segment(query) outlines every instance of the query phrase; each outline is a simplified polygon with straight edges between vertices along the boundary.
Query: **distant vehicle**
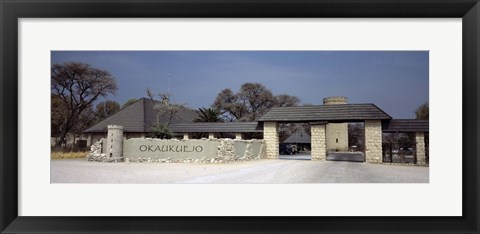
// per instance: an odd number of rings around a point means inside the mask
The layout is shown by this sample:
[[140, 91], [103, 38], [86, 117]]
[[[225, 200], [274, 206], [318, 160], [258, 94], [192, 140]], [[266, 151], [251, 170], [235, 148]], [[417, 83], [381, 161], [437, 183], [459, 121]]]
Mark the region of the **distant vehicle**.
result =
[[408, 155], [413, 154], [413, 149], [410, 147], [404, 147], [400, 148], [400, 153], [401, 153]]
[[357, 145], [353, 145], [350, 147], [350, 151], [357, 151], [358, 149]]
[[291, 145], [292, 150], [292, 154], [298, 154], [298, 150], [297, 145]]
[[288, 144], [281, 144], [279, 148], [279, 151], [280, 155], [289, 155], [293, 153], [292, 146]]

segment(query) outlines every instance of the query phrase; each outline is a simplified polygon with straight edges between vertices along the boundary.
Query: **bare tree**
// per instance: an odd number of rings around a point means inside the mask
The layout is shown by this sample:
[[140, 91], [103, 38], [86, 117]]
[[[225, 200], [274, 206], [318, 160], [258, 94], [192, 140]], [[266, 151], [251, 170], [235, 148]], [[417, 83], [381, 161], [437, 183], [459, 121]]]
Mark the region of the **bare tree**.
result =
[[155, 95], [151, 90], [150, 88], [146, 88], [146, 93], [149, 98], [149, 99], [154, 100]]
[[233, 93], [231, 89], [224, 89], [218, 94], [212, 106], [220, 111], [224, 119], [228, 121], [254, 121], [260, 117], [273, 107], [280, 106], [296, 106], [300, 101], [297, 97], [284, 94], [275, 97], [270, 90], [260, 83], [244, 83], [241, 87], [238, 93]]
[[283, 94], [275, 96], [275, 105], [273, 106], [280, 107], [285, 107], [296, 106], [300, 103], [300, 99], [299, 98], [295, 96], [291, 96], [287, 94]]
[[[189, 110], [185, 104], [178, 104], [170, 103], [170, 94], [166, 93], [161, 93], [157, 95], [153, 94], [153, 93], [148, 87], [146, 90], [148, 96], [150, 100], [153, 104], [153, 110], [156, 117], [156, 121], [152, 127], [152, 136], [163, 139], [169, 139], [173, 137], [173, 133], [170, 130], [170, 125], [175, 118], [180, 118], [181, 113]], [[154, 99], [155, 95], [161, 97], [161, 102], [159, 103]]]
[[220, 113], [225, 120], [229, 122], [242, 119], [247, 113], [246, 103], [240, 101], [238, 95], [234, 94], [231, 89], [228, 88], [221, 91], [217, 96], [212, 106], [220, 111]]
[[68, 62], [61, 64], [53, 64], [51, 68], [51, 88], [52, 94], [58, 97], [62, 101], [65, 106], [65, 119], [62, 121], [57, 146], [61, 146], [65, 142], [67, 134], [72, 130], [81, 115], [86, 109], [91, 108], [94, 101], [99, 97], [105, 97], [109, 94], [114, 94], [118, 88], [115, 79], [108, 71], [90, 67], [88, 64], [73, 62]]

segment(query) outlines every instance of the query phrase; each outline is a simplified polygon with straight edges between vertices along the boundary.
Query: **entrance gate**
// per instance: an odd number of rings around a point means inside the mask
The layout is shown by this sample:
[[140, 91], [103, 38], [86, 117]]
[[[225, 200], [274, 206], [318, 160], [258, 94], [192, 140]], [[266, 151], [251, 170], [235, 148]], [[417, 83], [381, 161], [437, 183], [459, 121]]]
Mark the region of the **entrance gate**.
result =
[[[197, 123], [181, 124], [171, 125], [173, 132], [183, 133], [185, 139], [189, 139], [189, 134], [193, 132], [228, 132], [235, 133], [237, 139], [242, 139], [242, 132], [261, 132], [263, 126], [263, 138], [265, 142], [267, 158], [275, 159], [279, 159], [279, 123], [303, 123], [307, 122], [311, 127], [311, 160], [327, 160], [327, 133], [326, 128], [327, 124], [333, 123], [364, 122], [364, 162], [371, 163], [394, 162], [395, 158], [395, 152], [386, 145], [382, 144], [382, 133], [401, 132], [408, 132], [415, 133], [415, 146], [411, 148], [416, 150], [412, 164], [427, 165], [427, 154], [425, 150], [429, 143], [425, 141], [425, 133], [428, 133], [428, 120], [393, 120], [389, 115], [373, 104], [343, 104], [341, 105], [328, 105], [272, 108], [256, 122], [207, 123]], [[406, 152], [403, 158], [408, 158]]]
[[371, 163], [382, 163], [382, 123], [386, 121], [390, 121], [391, 117], [373, 104], [342, 104], [340, 105], [325, 105], [313, 106], [291, 107], [281, 107], [273, 108], [260, 118], [258, 122], [263, 122], [264, 130], [264, 140], [266, 141], [267, 153], [268, 158], [279, 158], [278, 125], [279, 122], [288, 123], [296, 123], [307, 122], [311, 127], [311, 144], [312, 160], [326, 160], [327, 156], [327, 143], [326, 125], [330, 123], [364, 122], [365, 136], [365, 161]]

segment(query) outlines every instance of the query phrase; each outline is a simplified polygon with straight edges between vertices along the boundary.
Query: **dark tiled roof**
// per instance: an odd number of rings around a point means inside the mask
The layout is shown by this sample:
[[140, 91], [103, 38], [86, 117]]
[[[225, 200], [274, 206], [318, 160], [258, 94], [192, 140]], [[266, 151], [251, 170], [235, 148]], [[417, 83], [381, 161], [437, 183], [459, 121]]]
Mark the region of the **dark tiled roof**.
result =
[[[93, 132], [107, 132], [107, 125], [119, 125], [124, 126], [124, 132], [151, 132], [152, 127], [156, 122], [158, 112], [159, 121], [163, 123], [167, 122], [171, 118], [170, 123], [192, 122], [199, 115], [196, 111], [186, 108], [180, 107], [175, 109], [175, 111], [166, 111], [173, 106], [166, 106], [159, 101], [155, 101], [145, 98], [141, 98], [136, 102], [121, 110], [115, 114], [85, 130], [86, 133]], [[172, 112], [176, 112], [177, 113], [170, 116]]]
[[199, 122], [195, 123], [183, 123], [173, 124], [170, 126], [172, 132], [181, 133], [209, 132], [263, 132], [263, 124], [256, 122]]
[[284, 139], [283, 143], [311, 143], [311, 138], [309, 134], [307, 133], [306, 133], [303, 129], [296, 132], [291, 135], [285, 140]]
[[310, 106], [288, 107], [279, 107], [273, 108], [260, 118], [258, 121], [279, 121], [298, 122], [317, 121], [340, 122], [349, 122], [365, 120], [388, 120], [392, 118], [382, 110], [373, 104], [343, 104], [339, 105], [324, 105]]
[[388, 122], [387, 122], [382, 130], [384, 132], [391, 132], [389, 133], [398, 132], [429, 132], [429, 121], [427, 120], [405, 119], [393, 119]]

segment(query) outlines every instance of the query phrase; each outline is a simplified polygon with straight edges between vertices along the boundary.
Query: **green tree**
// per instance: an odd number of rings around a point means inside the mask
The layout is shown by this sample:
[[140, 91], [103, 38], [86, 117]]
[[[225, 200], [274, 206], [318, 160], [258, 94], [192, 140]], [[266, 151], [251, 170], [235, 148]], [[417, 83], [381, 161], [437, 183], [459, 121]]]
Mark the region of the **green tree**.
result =
[[222, 119], [220, 118], [220, 114], [218, 110], [213, 108], [199, 108], [198, 110], [199, 112], [198, 117], [193, 121], [196, 122], [222, 122]]
[[173, 134], [170, 130], [169, 126], [165, 125], [167, 124], [158, 123], [153, 126], [152, 127], [152, 131], [151, 133], [153, 137], [163, 139], [169, 139], [173, 138]]
[[[198, 117], [193, 121], [196, 122], [223, 122], [223, 121], [218, 110], [214, 108], [199, 108], [198, 111]], [[209, 133], [194, 133], [192, 138], [200, 138], [207, 137]], [[219, 134], [223, 137], [222, 133]]]
[[413, 133], [401, 133], [403, 134], [399, 134], [398, 141], [398, 146], [401, 148], [409, 148], [414, 146], [415, 144], [415, 134]]
[[61, 133], [63, 130], [64, 124], [63, 124], [68, 115], [67, 108], [63, 101], [62, 100], [58, 95], [52, 94], [51, 97], [51, 136], [54, 137], [58, 137]]
[[427, 101], [426, 103], [425, 103], [418, 107], [416, 111], [415, 110], [416, 119], [427, 120], [429, 119], [429, 105]]
[[[60, 135], [64, 127], [63, 123], [68, 116], [68, 110], [64, 103], [57, 95], [51, 95], [51, 136], [56, 138]], [[74, 139], [77, 136], [82, 134], [84, 130], [90, 126], [96, 121], [94, 116], [92, 106], [84, 110], [77, 118], [77, 119], [69, 132]], [[58, 138], [56, 142], [60, 142]]]
[[133, 98], [128, 100], [122, 105], [122, 109], [123, 109], [138, 101], [138, 99]]
[[117, 102], [109, 100], [106, 100], [108, 101], [98, 103], [96, 106], [94, 115], [95, 115], [96, 122], [99, 122], [111, 116], [116, 113], [120, 110], [120, 106]]
[[51, 90], [52, 94], [60, 99], [65, 110], [64, 117], [60, 125], [59, 141], [57, 142], [57, 146], [61, 146], [66, 140], [66, 136], [70, 132], [77, 122], [82, 114], [86, 109], [91, 108], [94, 101], [101, 97], [105, 97], [109, 94], [115, 94], [118, 88], [115, 79], [108, 71], [94, 68], [87, 64], [75, 62], [68, 62], [61, 64], [53, 64], [51, 68]]

